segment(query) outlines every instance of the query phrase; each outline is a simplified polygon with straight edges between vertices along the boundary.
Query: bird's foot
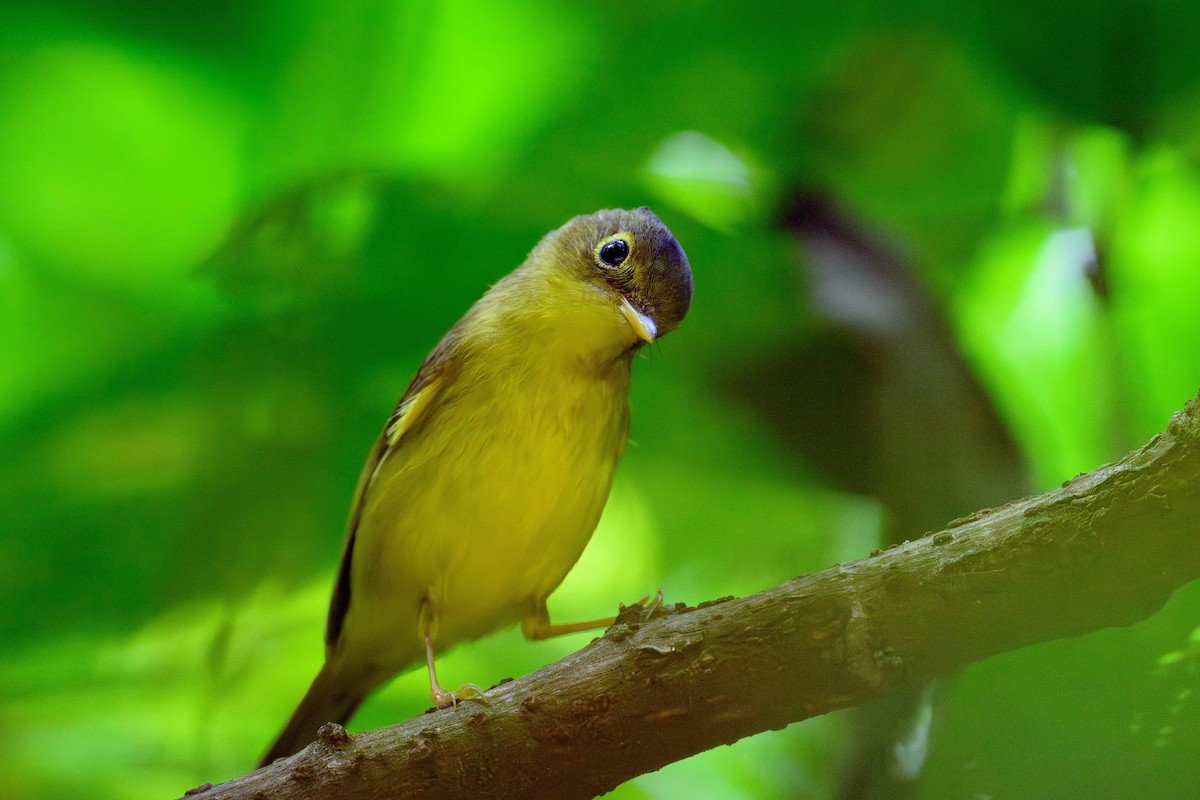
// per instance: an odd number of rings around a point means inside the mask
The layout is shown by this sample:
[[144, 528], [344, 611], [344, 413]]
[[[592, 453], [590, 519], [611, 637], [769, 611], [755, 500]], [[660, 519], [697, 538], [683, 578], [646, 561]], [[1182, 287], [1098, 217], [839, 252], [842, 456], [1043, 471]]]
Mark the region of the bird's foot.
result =
[[652, 618], [655, 612], [659, 609], [663, 607], [664, 601], [663, 589], [659, 587], [654, 595], [648, 594], [632, 605], [642, 607], [642, 617], [643, 621], [647, 621]]
[[442, 709], [455, 706], [460, 702], [470, 699], [476, 699], [487, 705], [488, 701], [483, 690], [473, 683], [466, 683], [453, 692], [446, 690], [436, 683], [431, 689], [431, 698], [437, 708]]

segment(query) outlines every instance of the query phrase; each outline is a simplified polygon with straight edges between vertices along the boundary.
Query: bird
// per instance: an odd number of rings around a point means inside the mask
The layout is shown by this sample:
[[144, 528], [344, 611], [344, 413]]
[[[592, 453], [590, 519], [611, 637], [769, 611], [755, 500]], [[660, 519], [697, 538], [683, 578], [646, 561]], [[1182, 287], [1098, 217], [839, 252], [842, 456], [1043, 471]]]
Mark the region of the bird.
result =
[[626, 443], [630, 416], [628, 394], [633, 359], [641, 349], [677, 327], [691, 307], [694, 280], [683, 248], [656, 214], [645, 206], [633, 210], [609, 209], [575, 217], [544, 236], [518, 268], [494, 284], [445, 335], [421, 364], [369, 453], [355, 489], [325, 628], [325, 662], [292, 716], [260, 762], [260, 767], [305, 748], [326, 722], [346, 723], [369, 693], [399, 673], [425, 660], [433, 703], [442, 708], [483, 692], [472, 683], [449, 692], [437, 681], [435, 653], [517, 622], [530, 640], [607, 626], [612, 618], [567, 624], [552, 624], [546, 602], [581, 555], [598, 522]]

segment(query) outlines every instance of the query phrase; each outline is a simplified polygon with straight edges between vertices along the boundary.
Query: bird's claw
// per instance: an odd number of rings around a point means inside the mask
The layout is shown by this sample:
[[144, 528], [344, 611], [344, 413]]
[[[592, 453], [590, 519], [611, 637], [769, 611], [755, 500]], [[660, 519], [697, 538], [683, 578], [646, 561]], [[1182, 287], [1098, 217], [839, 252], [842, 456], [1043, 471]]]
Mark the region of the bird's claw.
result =
[[482, 689], [472, 682], [462, 685], [453, 692], [447, 691], [439, 686], [433, 689], [431, 693], [432, 699], [438, 709], [443, 709], [453, 707], [459, 703], [468, 699], [476, 699], [487, 705], [488, 701]]
[[634, 604], [643, 608], [642, 615], [642, 620], [647, 621], [652, 618], [655, 612], [663, 606], [664, 602], [663, 589], [659, 587], [654, 595], [647, 594]]

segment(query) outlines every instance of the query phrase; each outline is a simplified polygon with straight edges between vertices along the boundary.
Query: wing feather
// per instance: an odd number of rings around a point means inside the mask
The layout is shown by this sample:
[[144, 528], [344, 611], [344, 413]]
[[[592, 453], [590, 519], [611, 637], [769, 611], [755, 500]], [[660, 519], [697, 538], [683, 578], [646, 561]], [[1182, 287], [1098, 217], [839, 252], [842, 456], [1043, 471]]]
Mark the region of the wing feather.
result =
[[391, 454], [402, 445], [406, 433], [425, 417], [448, 379], [454, 361], [449, 355], [448, 341], [444, 341], [430, 355], [414, 377], [373, 446], [360, 474], [353, 497], [341, 559], [327, 619], [325, 637], [327, 655], [331, 652], [341, 633], [351, 598], [351, 567], [356, 536], [368, 494], [381, 468]]

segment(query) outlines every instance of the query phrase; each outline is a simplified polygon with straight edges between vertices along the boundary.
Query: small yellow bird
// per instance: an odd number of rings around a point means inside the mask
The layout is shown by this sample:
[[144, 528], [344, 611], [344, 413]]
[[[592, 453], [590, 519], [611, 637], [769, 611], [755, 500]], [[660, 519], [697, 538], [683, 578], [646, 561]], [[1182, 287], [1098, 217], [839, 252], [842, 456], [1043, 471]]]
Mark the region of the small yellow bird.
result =
[[452, 693], [439, 686], [433, 653], [520, 620], [525, 636], [535, 639], [603, 626], [611, 619], [557, 626], [550, 622], [546, 601], [581, 555], [602, 513], [626, 439], [629, 419], [628, 392], [632, 359], [641, 347], [677, 327], [690, 307], [693, 281], [687, 257], [673, 235], [648, 207], [633, 210], [607, 210], [574, 218], [542, 239], [520, 267], [492, 287], [447, 333], [418, 370], [369, 455], [357, 485], [326, 628], [326, 661], [293, 716], [263, 759], [262, 765], [302, 749], [326, 722], [344, 723], [371, 691], [425, 655], [433, 700], [440, 707], [481, 691], [469, 684]]

